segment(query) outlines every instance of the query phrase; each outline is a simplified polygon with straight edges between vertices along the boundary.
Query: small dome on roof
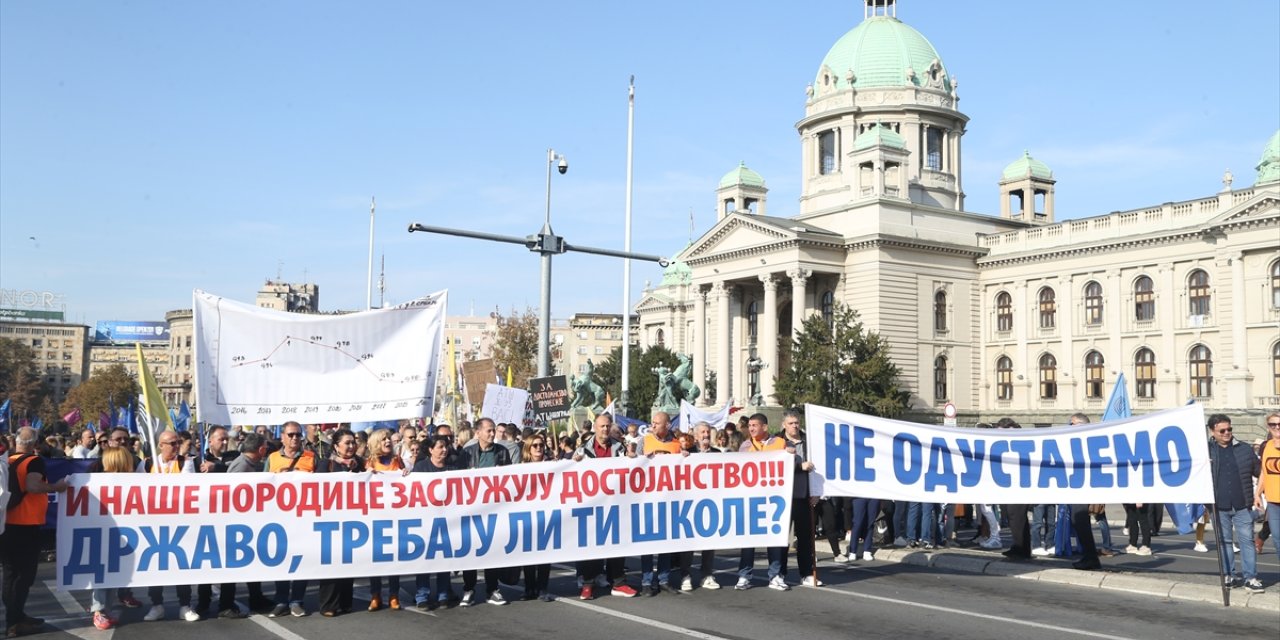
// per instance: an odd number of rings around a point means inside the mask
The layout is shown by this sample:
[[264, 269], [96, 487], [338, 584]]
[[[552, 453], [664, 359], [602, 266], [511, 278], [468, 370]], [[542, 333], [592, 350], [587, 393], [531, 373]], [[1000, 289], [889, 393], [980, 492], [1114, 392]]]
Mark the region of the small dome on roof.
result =
[[904, 138], [892, 129], [877, 122], [875, 125], [857, 137], [853, 147], [853, 151], [858, 151], [876, 146], [882, 146], [905, 150], [907, 146]]
[[1280, 129], [1268, 141], [1258, 165], [1256, 165], [1257, 177], [1255, 184], [1262, 184], [1280, 181]]
[[720, 189], [741, 185], [761, 188], [765, 187], [765, 182], [762, 176], [756, 172], [746, 167], [743, 161], [738, 167], [725, 174], [719, 182]]
[[1028, 151], [1024, 151], [1024, 156], [1010, 164], [1003, 170], [1002, 178], [1006, 180], [1011, 180], [1030, 176], [1043, 179], [1052, 179], [1052, 172], [1046, 164], [1030, 156]]

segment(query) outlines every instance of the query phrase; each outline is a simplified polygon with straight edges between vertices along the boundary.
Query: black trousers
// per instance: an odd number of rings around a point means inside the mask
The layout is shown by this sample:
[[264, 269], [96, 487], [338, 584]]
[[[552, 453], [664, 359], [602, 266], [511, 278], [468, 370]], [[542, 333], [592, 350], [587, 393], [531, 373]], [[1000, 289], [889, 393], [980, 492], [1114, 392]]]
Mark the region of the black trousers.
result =
[[[801, 578], [812, 575], [814, 570], [815, 544], [813, 509], [809, 503], [809, 497], [793, 498], [792, 504], [791, 515], [796, 541], [796, 555], [799, 574]], [[785, 576], [787, 572], [787, 556], [783, 555], [781, 575]]]
[[350, 612], [353, 605], [353, 588], [354, 578], [340, 578], [338, 579], [326, 579], [319, 581], [319, 607], [322, 612]]
[[1097, 548], [1092, 529], [1093, 516], [1089, 511], [1089, 505], [1085, 504], [1071, 505], [1071, 520], [1082, 551], [1082, 559], [1087, 562], [1094, 562], [1098, 560]]
[[[502, 568], [496, 569], [484, 569], [484, 578], [487, 596], [497, 592], [499, 588], [498, 582], [501, 574], [508, 569]], [[477, 581], [478, 575], [478, 571], [474, 570], [463, 570], [463, 587], [464, 591], [474, 591]]]
[[[190, 606], [192, 590], [190, 585], [174, 585], [179, 606]], [[152, 605], [159, 605], [163, 604], [163, 586], [153, 586], [148, 588], [148, 596]]]
[[1030, 530], [1028, 520], [1028, 515], [1032, 506], [1027, 504], [1009, 504], [1002, 507], [1008, 520], [1011, 533], [1012, 543], [1010, 548], [1005, 554], [1010, 557], [1031, 558]]
[[597, 577], [603, 572], [614, 586], [625, 582], [625, 558], [593, 559], [576, 562], [577, 569], [585, 584], [592, 585]]
[[[831, 497], [818, 503], [821, 510], [821, 520], [825, 536], [833, 555], [840, 555], [840, 542], [842, 534], [852, 529], [851, 520], [852, 513], [850, 507], [851, 499], [844, 497]], [[850, 542], [850, 547], [856, 546], [856, 538]]]
[[546, 591], [549, 583], [550, 564], [540, 564], [527, 566], [523, 568], [525, 592], [534, 596], [536, 596]]
[[25, 611], [25, 605], [36, 576], [40, 554], [40, 527], [36, 525], [19, 525], [9, 524], [4, 533], [0, 535], [0, 566], [3, 570], [2, 600], [6, 610], [6, 628], [14, 627], [27, 618]]
[[1129, 530], [1129, 546], [1150, 547], [1152, 523], [1150, 509], [1152, 505], [1144, 504], [1140, 508], [1134, 504], [1123, 504], [1126, 514], [1126, 526]]

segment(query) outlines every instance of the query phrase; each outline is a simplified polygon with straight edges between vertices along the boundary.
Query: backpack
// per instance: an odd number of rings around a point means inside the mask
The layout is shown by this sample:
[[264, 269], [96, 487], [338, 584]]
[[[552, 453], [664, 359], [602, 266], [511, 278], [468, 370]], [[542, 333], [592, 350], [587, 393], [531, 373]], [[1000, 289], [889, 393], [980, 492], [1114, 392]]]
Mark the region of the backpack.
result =
[[7, 497], [6, 512], [17, 508], [26, 497], [25, 478], [30, 461], [37, 457], [33, 454], [23, 454], [18, 456], [10, 457], [9, 461], [10, 469]]

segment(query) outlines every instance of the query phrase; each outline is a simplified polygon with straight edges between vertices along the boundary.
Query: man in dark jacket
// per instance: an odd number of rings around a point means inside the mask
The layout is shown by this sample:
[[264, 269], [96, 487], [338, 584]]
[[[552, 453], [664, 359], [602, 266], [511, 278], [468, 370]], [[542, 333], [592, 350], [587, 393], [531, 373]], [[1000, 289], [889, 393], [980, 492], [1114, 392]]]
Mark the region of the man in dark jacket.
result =
[[[495, 422], [488, 418], [481, 418], [476, 422], [475, 438], [464, 445], [460, 459], [466, 468], [474, 469], [507, 466], [513, 463], [507, 447], [495, 442], [496, 428]], [[496, 568], [484, 569], [484, 577], [489, 604], [501, 606], [507, 603], [499, 588], [499, 578], [504, 569]], [[463, 570], [464, 592], [459, 606], [468, 607], [476, 604], [474, 592], [478, 575], [477, 570]]]
[[1260, 476], [1261, 464], [1251, 446], [1234, 438], [1230, 418], [1222, 414], [1213, 414], [1206, 420], [1211, 437], [1209, 448], [1218, 530], [1222, 535], [1220, 542], [1225, 550], [1234, 540], [1239, 545], [1243, 580], [1235, 576], [1234, 553], [1221, 553], [1225, 585], [1234, 588], [1242, 586], [1252, 593], [1261, 593], [1265, 591], [1257, 577], [1256, 566], [1257, 551], [1254, 543], [1254, 514], [1252, 510], [1253, 478]]

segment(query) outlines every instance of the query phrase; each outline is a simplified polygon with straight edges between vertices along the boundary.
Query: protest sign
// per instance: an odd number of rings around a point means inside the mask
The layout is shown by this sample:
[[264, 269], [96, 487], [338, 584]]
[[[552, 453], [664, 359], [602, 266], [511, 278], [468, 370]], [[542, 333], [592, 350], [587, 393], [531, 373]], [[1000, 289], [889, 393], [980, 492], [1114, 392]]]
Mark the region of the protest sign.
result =
[[593, 459], [580, 462], [562, 461], [430, 474], [173, 474], [76, 474], [60, 508], [57, 585], [63, 589], [418, 574], [572, 561], [584, 559], [722, 548], [786, 546], [793, 480], [791, 456], [781, 452], [761, 453]]
[[1130, 419], [1049, 429], [959, 429], [896, 421], [813, 405], [805, 406], [809, 458], [815, 465], [811, 486], [816, 495], [851, 496], [921, 502], [1048, 504], [1211, 502], [1213, 497], [1202, 407], [1197, 404]]
[[534, 414], [543, 421], [547, 421], [567, 418], [569, 414], [570, 401], [566, 377], [561, 375], [530, 379], [530, 389]]
[[529, 399], [529, 394], [527, 390], [490, 383], [485, 386], [481, 416], [492, 419], [496, 423], [503, 423], [522, 424], [525, 417], [526, 409]]

